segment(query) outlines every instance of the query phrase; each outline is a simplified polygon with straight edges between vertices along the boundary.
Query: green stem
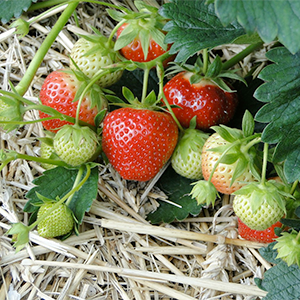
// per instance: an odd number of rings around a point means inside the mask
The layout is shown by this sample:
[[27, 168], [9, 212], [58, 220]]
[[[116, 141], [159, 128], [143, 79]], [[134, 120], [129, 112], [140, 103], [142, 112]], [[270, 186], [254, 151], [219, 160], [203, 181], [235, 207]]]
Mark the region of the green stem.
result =
[[[82, 178], [83, 172], [83, 167], [82, 165], [79, 169], [72, 188], [73, 190], [78, 184], [79, 186], [80, 180]], [[74, 195], [74, 193], [73, 193], [67, 198], [69, 199], [67, 199], [65, 204], [66, 204], [68, 207]]]
[[33, 79], [45, 56], [57, 37], [59, 33], [63, 28], [69, 19], [72, 15], [79, 3], [79, 0], [75, 2], [70, 2], [70, 3], [63, 12], [43, 42], [41, 46], [37, 51], [23, 77], [19, 83], [16, 87], [16, 91], [21, 95], [25, 94]]
[[[0, 171], [9, 163], [14, 160], [19, 159], [21, 159], [29, 161], [34, 161], [40, 163], [45, 163], [65, 167], [70, 166], [64, 162], [59, 160], [49, 159], [38, 157], [28, 155], [19, 153], [16, 152], [15, 155], [12, 155], [10, 156], [6, 159], [2, 161], [0, 167]], [[9, 153], [12, 154], [14, 153]]]
[[147, 95], [148, 85], [150, 70], [150, 69], [146, 67], [144, 70], [143, 83], [142, 94], [141, 98], [141, 102], [144, 103], [144, 101]]
[[158, 61], [157, 64], [157, 75], [159, 79], [159, 91], [158, 98], [160, 102], [162, 98], [166, 106], [168, 111], [169, 112], [176, 123], [180, 131], [183, 132], [184, 130], [182, 126], [178, 120], [171, 107], [163, 91], [164, 84], [163, 79], [164, 81], [164, 69], [162, 61]]
[[28, 11], [32, 11], [42, 9], [49, 7], [52, 7], [61, 4], [68, 4], [66, 3], [70, 1], [64, 0], [47, 0], [49, 1], [40, 2], [32, 4], [29, 8]]
[[113, 38], [115, 35], [118, 29], [125, 23], [126, 23], [126, 20], [122, 20], [124, 21], [119, 22], [112, 30], [108, 38], [108, 45], [111, 45], [112, 43]]
[[203, 54], [202, 52], [203, 58], [203, 71], [202, 69], [203, 74], [206, 74], [207, 73], [208, 65], [208, 61], [209, 57], [208, 55], [208, 51], [207, 49], [203, 49]]
[[[29, 226], [29, 230], [31, 230], [35, 227], [42, 221], [47, 217], [54, 211], [63, 203], [72, 196], [76, 192], [80, 189], [87, 180], [89, 178], [91, 171], [91, 169], [89, 165], [86, 165], [87, 171], [85, 177], [81, 180], [83, 181], [79, 182], [76, 186], [73, 186], [72, 190], [65, 195], [65, 196], [55, 203], [52, 208], [47, 211], [47, 214], [44, 214], [33, 223]], [[82, 176], [82, 170], [83, 166], [81, 166], [78, 173], [81, 173]]]
[[269, 145], [266, 143], [264, 143], [263, 156], [262, 174], [261, 179], [261, 184], [264, 185], [266, 181], [267, 161], [268, 163], [268, 151]]
[[235, 65], [250, 54], [263, 46], [263, 42], [257, 42], [259, 43], [252, 44], [247, 47], [243, 50], [230, 59], [224, 63], [223, 64], [223, 68], [221, 69], [225, 70], [229, 69]]

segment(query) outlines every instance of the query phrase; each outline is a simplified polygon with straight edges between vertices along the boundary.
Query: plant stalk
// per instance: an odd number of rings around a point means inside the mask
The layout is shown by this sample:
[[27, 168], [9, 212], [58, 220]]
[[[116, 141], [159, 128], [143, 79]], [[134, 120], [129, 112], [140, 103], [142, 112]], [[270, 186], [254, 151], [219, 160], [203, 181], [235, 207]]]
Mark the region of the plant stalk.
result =
[[15, 89], [22, 97], [25, 94], [33, 79], [45, 56], [57, 37], [59, 33], [63, 28], [71, 16], [78, 5], [80, 1], [79, 0], [75, 2], [71, 2], [66, 8], [57, 21], [43, 42], [41, 46], [37, 51], [23, 77]]

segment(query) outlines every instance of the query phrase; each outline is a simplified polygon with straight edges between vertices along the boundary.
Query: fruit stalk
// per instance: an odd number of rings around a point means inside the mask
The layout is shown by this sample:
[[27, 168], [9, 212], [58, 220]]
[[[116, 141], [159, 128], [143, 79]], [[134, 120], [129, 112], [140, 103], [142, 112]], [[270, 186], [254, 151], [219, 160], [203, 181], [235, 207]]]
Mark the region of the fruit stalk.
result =
[[223, 67], [222, 68], [223, 70], [227, 70], [233, 67], [234, 66], [250, 54], [263, 46], [263, 42], [259, 42], [250, 45], [240, 52], [227, 61], [223, 63]]
[[159, 92], [158, 99], [162, 99], [166, 106], [168, 111], [169, 112], [176, 123], [180, 131], [181, 132], [185, 131], [184, 130], [174, 113], [163, 91], [164, 87], [164, 81], [163, 83], [164, 75], [164, 69], [162, 61], [159, 61], [158, 60], [156, 70], [157, 68], [157, 74], [159, 81]]
[[[47, 214], [44, 214], [37, 220], [29, 226], [29, 230], [31, 230], [34, 228], [42, 221], [54, 211], [63, 203], [68, 199], [74, 195], [74, 193], [78, 191], [83, 185], [86, 182], [90, 175], [91, 171], [91, 167], [88, 165], [86, 165], [86, 167], [87, 171], [85, 176], [78, 184], [73, 186], [72, 190], [68, 192], [65, 196], [55, 203], [55, 204], [52, 208], [47, 211]], [[83, 169], [83, 165], [79, 170], [75, 181], [75, 183], [77, 179], [80, 178], [83, 172], [82, 167]], [[77, 183], [79, 181], [78, 179]]]
[[71, 16], [78, 5], [80, 1], [75, 1], [77, 2], [72, 2], [68, 5], [55, 24], [52, 29], [48, 34], [41, 46], [37, 51], [26, 71], [23, 77], [19, 83], [16, 87], [16, 91], [21, 95], [25, 94], [35, 75], [45, 56], [57, 37], [60, 32], [63, 28]]

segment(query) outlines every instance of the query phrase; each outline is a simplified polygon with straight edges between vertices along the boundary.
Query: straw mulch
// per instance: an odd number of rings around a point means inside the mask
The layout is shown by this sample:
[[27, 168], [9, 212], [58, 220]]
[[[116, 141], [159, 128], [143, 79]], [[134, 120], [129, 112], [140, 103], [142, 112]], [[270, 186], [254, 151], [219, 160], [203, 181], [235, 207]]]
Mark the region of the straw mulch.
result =
[[[38, 236], [36, 232], [30, 234], [30, 244], [22, 251], [15, 253], [10, 236], [5, 235], [11, 223], [20, 221], [28, 224], [29, 215], [22, 210], [26, 202], [25, 193], [33, 187], [32, 180], [41, 175], [44, 169], [36, 163], [19, 159], [9, 164], [0, 174], [0, 263], [1, 267], [0, 286], [0, 300], [7, 299], [98, 299], [146, 299], [258, 299], [267, 295], [254, 284], [254, 277], [261, 277], [270, 266], [260, 255], [257, 249], [263, 245], [242, 240], [237, 235], [237, 221], [230, 204], [232, 199], [228, 196], [218, 201], [215, 209], [203, 209], [199, 216], [189, 218], [181, 222], [156, 226], [149, 224], [145, 218], [148, 213], [156, 209], [158, 205], [157, 200], [168, 200], [166, 195], [155, 186], [155, 182], [142, 183], [126, 182], [109, 166], [99, 166], [100, 178], [98, 196], [80, 227], [80, 235], [72, 236], [65, 241], [47, 240]], [[32, 25], [29, 35], [19, 39], [14, 34], [14, 30], [5, 25], [0, 26], [0, 79], [2, 89], [9, 90], [9, 82], [18, 83], [41, 43], [57, 19], [58, 15], [54, 14]], [[68, 65], [68, 55], [77, 38], [78, 27], [75, 26], [75, 21], [71, 18], [45, 58], [25, 97], [35, 101], [44, 79], [49, 72]], [[31, 155], [39, 155], [39, 144], [37, 138], [43, 135], [42, 126], [39, 124], [27, 126], [15, 132], [9, 133], [0, 132], [0, 147]], [[108, 18], [104, 8], [93, 4], [81, 4], [77, 10], [81, 30], [91, 32], [90, 26], [95, 26], [107, 36], [114, 24]], [[240, 65], [242, 72], [248, 72], [254, 62], [264, 64], [263, 50], [248, 58]], [[240, 51], [242, 46], [221, 47], [225, 59]], [[28, 120], [38, 117], [37, 112], [33, 111], [25, 115]], [[133, 8], [132, 1], [127, 0], [127, 6]], [[158, 3], [154, 1], [146, 1], [152, 4]], [[115, 0], [110, 1], [117, 4]]]

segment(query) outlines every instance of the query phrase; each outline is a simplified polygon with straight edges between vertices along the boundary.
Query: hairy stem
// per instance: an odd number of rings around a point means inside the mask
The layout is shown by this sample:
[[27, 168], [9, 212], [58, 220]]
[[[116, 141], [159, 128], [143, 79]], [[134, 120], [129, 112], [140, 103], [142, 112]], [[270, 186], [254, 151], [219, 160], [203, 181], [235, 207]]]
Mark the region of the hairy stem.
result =
[[175, 115], [165, 95], [163, 91], [164, 83], [163, 81], [164, 77], [164, 69], [162, 61], [158, 61], [157, 64], [157, 75], [159, 79], [159, 92], [158, 96], [159, 102], [161, 98], [162, 99], [166, 106], [168, 111], [169, 112], [176, 123], [180, 131], [183, 132], [184, 130], [182, 126]]
[[259, 43], [252, 44], [247, 47], [243, 50], [230, 59], [224, 63], [223, 64], [223, 70], [225, 70], [229, 69], [235, 65], [250, 54], [263, 46], [263, 42], [257, 42]]
[[16, 87], [16, 91], [21, 95], [25, 94], [33, 79], [45, 56], [57, 37], [59, 33], [63, 28], [71, 16], [78, 5], [80, 1], [75, 1], [77, 2], [72, 2], [68, 5], [55, 24], [43, 42], [41, 46], [37, 51], [23, 77], [19, 83]]

